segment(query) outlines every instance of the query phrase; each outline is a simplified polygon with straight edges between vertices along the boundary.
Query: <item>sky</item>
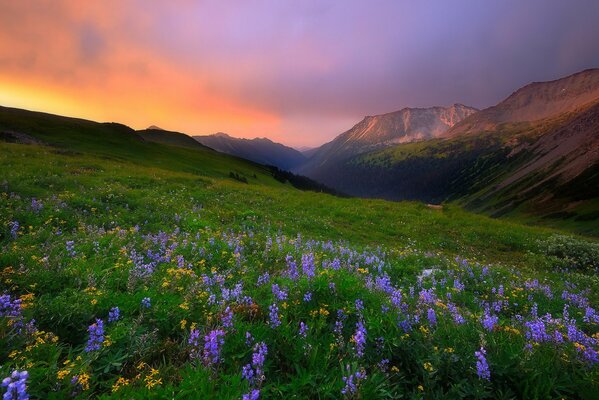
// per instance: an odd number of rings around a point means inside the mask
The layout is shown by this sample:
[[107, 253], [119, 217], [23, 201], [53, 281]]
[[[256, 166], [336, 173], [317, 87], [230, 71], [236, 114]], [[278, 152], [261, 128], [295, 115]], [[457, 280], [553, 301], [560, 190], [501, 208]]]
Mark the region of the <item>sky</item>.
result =
[[555, 79], [588, 68], [599, 67], [599, 1], [593, 0], [454, 0], [415, 0], [261, 1], [247, 0], [209, 1], [89, 0], [0, 0], [0, 105], [31, 109], [103, 121], [117, 121], [141, 130], [151, 125], [192, 134], [208, 134], [220, 131], [239, 137], [266, 137], [293, 146], [317, 146], [352, 127], [366, 115], [382, 114], [406, 107], [425, 107], [461, 103], [480, 108], [492, 106], [526, 83]]

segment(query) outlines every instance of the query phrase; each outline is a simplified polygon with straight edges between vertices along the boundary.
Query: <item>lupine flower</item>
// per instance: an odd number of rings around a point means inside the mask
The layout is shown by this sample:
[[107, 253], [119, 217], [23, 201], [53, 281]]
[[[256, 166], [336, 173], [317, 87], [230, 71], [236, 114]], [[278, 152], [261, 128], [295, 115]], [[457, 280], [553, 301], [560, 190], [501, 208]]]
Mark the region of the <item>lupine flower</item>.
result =
[[366, 342], [366, 338], [367, 332], [364, 326], [362, 321], [358, 321], [356, 325], [356, 330], [353, 339], [355, 343], [356, 356], [360, 358], [364, 355], [364, 351]]
[[120, 311], [119, 307], [114, 307], [109, 311], [108, 322], [109, 323], [114, 322], [119, 320], [120, 318]]
[[26, 391], [27, 388], [26, 385], [29, 375], [27, 371], [22, 371], [14, 370], [10, 376], [3, 379], [0, 386], [7, 389], [3, 396], [3, 400], [28, 400], [29, 396]]
[[311, 292], [307, 292], [305, 293], [303, 298], [304, 302], [310, 302], [312, 298], [312, 294]]
[[251, 346], [254, 340], [253, 336], [252, 335], [249, 331], [246, 331], [245, 338], [246, 336], [246, 340], [245, 342], [247, 346]]
[[142, 307], [146, 308], [150, 308], [151, 306], [151, 299], [148, 297], [146, 297], [142, 299], [141, 303]]
[[213, 366], [217, 364], [221, 361], [220, 354], [222, 346], [224, 342], [225, 331], [218, 329], [209, 332], [204, 338], [204, 348], [202, 358], [203, 361], [206, 366]]
[[228, 305], [222, 315], [222, 323], [223, 327], [228, 328], [232, 327], [233, 325], [233, 312]]
[[258, 400], [260, 396], [260, 390], [258, 389], [253, 389], [250, 393], [242, 395], [242, 400]]
[[360, 383], [366, 378], [366, 373], [364, 369], [360, 369], [354, 373], [350, 373], [350, 369], [349, 365], [346, 367], [348, 375], [342, 377], [342, 379], [345, 384], [341, 391], [342, 394], [349, 397], [355, 395], [358, 391]]
[[242, 378], [248, 380], [252, 386], [259, 385], [263, 382], [264, 378], [264, 373], [263, 368], [266, 357], [268, 350], [266, 345], [263, 341], [254, 345], [254, 351], [252, 355], [252, 362], [244, 366], [242, 370]]
[[86, 352], [90, 352], [100, 350], [101, 346], [104, 341], [104, 322], [100, 319], [96, 319], [96, 322], [88, 327], [89, 338], [85, 350]]
[[483, 316], [481, 318], [481, 322], [484, 328], [488, 331], [492, 331], [497, 323], [498, 323], [498, 317], [490, 314], [489, 308], [485, 308]]
[[269, 324], [271, 328], [275, 328], [279, 326], [281, 323], [280, 318], [278, 313], [279, 309], [275, 302], [273, 304], [269, 306], [270, 313], [269, 314]]
[[364, 305], [362, 300], [360, 299], [356, 299], [355, 302], [355, 307], [357, 312], [360, 313], [364, 310]]
[[429, 323], [431, 326], [435, 326], [437, 324], [437, 320], [435, 311], [433, 308], [429, 308], [427, 312], [427, 316]]
[[524, 324], [527, 329], [526, 335], [527, 339], [531, 340], [535, 342], [539, 343], [550, 340], [550, 336], [546, 333], [546, 329], [545, 324], [540, 318], [538, 318], [532, 321], [528, 321]]
[[17, 318], [21, 316], [21, 303], [22, 303], [20, 299], [11, 299], [11, 296], [7, 294], [3, 295], [0, 295], [0, 317], [6, 317]]
[[15, 220], [9, 223], [10, 229], [10, 234], [14, 241], [15, 240], [16, 240], [18, 235], [18, 231], [20, 227], [20, 226], [19, 222]]
[[300, 321], [299, 335], [304, 338], [306, 338], [308, 329], [309, 329], [308, 325], [307, 325], [302, 321], [301, 323]]
[[41, 200], [37, 200], [36, 198], [32, 198], [31, 203], [31, 208], [34, 213], [38, 214], [43, 208], [43, 204]]
[[191, 353], [190, 351], [190, 356], [192, 359], [196, 359], [200, 357], [200, 353], [199, 349], [200, 343], [200, 331], [196, 329], [192, 329], [190, 332], [190, 336], [188, 340], [188, 344], [192, 346]]
[[313, 253], [302, 254], [302, 272], [309, 278], [311, 278], [315, 276], [315, 272], [314, 257]]
[[73, 257], [76, 255], [76, 251], [74, 249], [74, 241], [67, 241], [66, 244], [66, 250], [68, 254], [72, 257]]
[[475, 352], [475, 356], [477, 359], [476, 366], [477, 370], [477, 374], [480, 379], [490, 380], [490, 373], [487, 361], [485, 356], [487, 351], [481, 346], [480, 350]]
[[280, 301], [284, 301], [287, 300], [288, 295], [287, 291], [284, 290], [280, 288], [278, 284], [273, 284], [271, 289], [274, 296], [276, 300]]
[[268, 272], [265, 272], [265, 273], [259, 276], [257, 282], [257, 286], [261, 286], [269, 282], [270, 280], [270, 276]]

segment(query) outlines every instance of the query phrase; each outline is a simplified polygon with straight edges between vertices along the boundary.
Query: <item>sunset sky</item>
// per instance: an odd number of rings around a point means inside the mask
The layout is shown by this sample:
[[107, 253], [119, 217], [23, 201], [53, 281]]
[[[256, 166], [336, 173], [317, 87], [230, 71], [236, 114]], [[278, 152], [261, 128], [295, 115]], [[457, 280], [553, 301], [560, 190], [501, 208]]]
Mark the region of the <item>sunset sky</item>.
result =
[[349, 1], [273, 1], [112, 0], [94, 1], [66, 0], [14, 1], [0, 1], [0, 104], [104, 121], [119, 121], [138, 129], [154, 125], [191, 134], [207, 134], [222, 131], [238, 137], [266, 136], [289, 145], [319, 145], [346, 130], [365, 116], [393, 111], [409, 106], [448, 105], [457, 102], [481, 108], [492, 105], [526, 83], [557, 78], [586, 68], [599, 67], [599, 1], [520, 1]]

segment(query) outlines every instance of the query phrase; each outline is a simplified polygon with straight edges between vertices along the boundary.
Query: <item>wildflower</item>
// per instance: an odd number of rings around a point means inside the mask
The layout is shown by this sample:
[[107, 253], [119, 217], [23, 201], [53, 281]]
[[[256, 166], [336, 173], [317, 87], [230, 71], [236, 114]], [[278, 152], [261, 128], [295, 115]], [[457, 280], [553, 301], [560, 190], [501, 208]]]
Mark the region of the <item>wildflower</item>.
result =
[[233, 311], [229, 309], [231, 307], [227, 307], [224, 312], [222, 316], [222, 321], [223, 327], [228, 328], [232, 327], [233, 325]]
[[218, 329], [209, 332], [204, 338], [204, 349], [202, 358], [205, 365], [208, 366], [212, 366], [217, 364], [221, 361], [220, 354], [221, 349], [224, 342], [225, 331]]
[[16, 241], [18, 234], [18, 233], [20, 226], [19, 222], [15, 220], [9, 223], [10, 229], [10, 234], [14, 241], [15, 239]]
[[490, 380], [490, 373], [488, 364], [485, 356], [487, 351], [481, 346], [480, 350], [475, 352], [475, 356], [477, 359], [476, 366], [477, 370], [477, 374], [480, 379]]
[[108, 323], [114, 322], [119, 320], [120, 318], [120, 311], [119, 307], [112, 307], [109, 313], [108, 319]]
[[270, 280], [270, 276], [268, 272], [263, 273], [265, 274], [259, 276], [257, 282], [257, 286], [261, 286], [269, 282]]
[[423, 365], [423, 367], [426, 371], [431, 372], [433, 371], [433, 367], [431, 363], [429, 362], [425, 362]]
[[146, 297], [142, 299], [141, 303], [142, 307], [146, 308], [150, 308], [151, 306], [151, 299], [148, 297]]
[[433, 308], [429, 308], [427, 312], [427, 317], [429, 322], [431, 326], [435, 326], [437, 324], [437, 320], [435, 311]]
[[358, 391], [360, 383], [366, 378], [366, 371], [362, 368], [354, 373], [350, 373], [350, 369], [349, 365], [346, 367], [348, 374], [347, 376], [343, 376], [342, 379], [345, 384], [341, 391], [342, 394], [349, 397], [355, 395]]
[[260, 396], [260, 390], [258, 389], [253, 389], [250, 393], [242, 395], [242, 400], [258, 400]]
[[269, 306], [270, 313], [269, 314], [269, 325], [273, 328], [277, 328], [281, 323], [280, 318], [278, 313], [279, 309], [275, 302], [273, 304]]
[[313, 253], [302, 254], [302, 272], [309, 278], [311, 278], [315, 276], [315, 270], [314, 257]]
[[96, 319], [96, 322], [88, 327], [89, 337], [85, 351], [88, 352], [99, 350], [101, 346], [104, 341], [104, 322], [100, 319]]
[[312, 294], [311, 292], [307, 292], [305, 293], [303, 298], [304, 302], [310, 302], [312, 299]]
[[66, 250], [68, 254], [72, 257], [75, 257], [76, 253], [76, 252], [74, 249], [74, 241], [71, 240], [66, 242]]
[[353, 337], [353, 341], [355, 342], [356, 355], [360, 358], [364, 355], [364, 351], [366, 342], [366, 338], [367, 332], [364, 326], [362, 321], [358, 321], [356, 325], [356, 329], [355, 333]]
[[288, 296], [288, 292], [280, 288], [278, 284], [273, 284], [271, 289], [274, 296], [276, 300], [280, 301], [284, 301], [287, 300]]
[[43, 204], [41, 200], [37, 200], [36, 198], [32, 198], [31, 203], [31, 208], [34, 213], [37, 214], [43, 209]]
[[0, 317], [6, 317], [17, 318], [21, 316], [21, 308], [22, 299], [16, 299], [12, 300], [10, 295], [6, 294], [4, 295], [0, 295]]
[[3, 379], [0, 386], [6, 388], [6, 391], [3, 396], [3, 400], [28, 400], [29, 396], [26, 391], [28, 386], [26, 386], [29, 375], [27, 371], [22, 371], [14, 370], [10, 376]]
[[309, 329], [308, 325], [307, 325], [302, 321], [301, 323], [300, 321], [299, 335], [304, 338], [306, 338], [308, 329]]
[[355, 300], [355, 304], [356, 312], [360, 314], [361, 314], [364, 309], [364, 305], [362, 300], [361, 299], [357, 299]]
[[498, 317], [490, 314], [490, 312], [489, 308], [485, 308], [483, 316], [481, 318], [481, 322], [484, 328], [488, 331], [492, 331], [497, 323], [498, 321]]

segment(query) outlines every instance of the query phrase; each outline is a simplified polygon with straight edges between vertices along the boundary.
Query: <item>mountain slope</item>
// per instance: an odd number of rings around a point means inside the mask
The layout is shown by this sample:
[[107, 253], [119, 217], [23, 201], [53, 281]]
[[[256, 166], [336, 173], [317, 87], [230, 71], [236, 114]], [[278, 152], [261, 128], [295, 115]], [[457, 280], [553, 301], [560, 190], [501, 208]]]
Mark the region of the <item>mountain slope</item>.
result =
[[397, 200], [419, 200], [431, 203], [454, 201], [472, 210], [496, 216], [519, 216], [539, 222], [562, 226], [588, 233], [599, 234], [599, 124], [599, 70], [588, 70], [557, 81], [527, 85], [497, 105], [474, 114], [457, 124], [439, 139], [397, 145], [356, 155], [339, 161], [326, 163], [326, 168], [311, 176], [349, 195]]
[[265, 165], [272, 165], [285, 170], [291, 170], [305, 162], [306, 158], [302, 153], [294, 149], [272, 141], [266, 138], [244, 139], [232, 137], [224, 133], [219, 133], [211, 135], [193, 137], [196, 141], [217, 151], [243, 158]]
[[147, 141], [191, 148], [208, 148], [192, 138], [192, 137], [182, 133], [172, 131], [168, 131], [155, 127], [151, 127], [147, 129], [138, 131], [136, 132]]
[[599, 69], [588, 69], [554, 81], [532, 83], [519, 89], [497, 105], [483, 110], [465, 119], [448, 130], [443, 137], [453, 137], [464, 134], [496, 130], [500, 124], [533, 121], [554, 117], [560, 114], [573, 111], [594, 101], [599, 97]]
[[366, 117], [352, 128], [338, 136], [332, 141], [325, 144], [315, 151], [309, 161], [299, 169], [300, 172], [312, 177], [326, 181], [327, 169], [333, 167], [335, 163], [355, 155], [395, 145], [399, 143], [406, 143], [435, 138], [439, 137], [448, 129], [463, 119], [477, 111], [476, 109], [459, 104], [455, 104], [449, 107], [407, 108], [391, 113]]

